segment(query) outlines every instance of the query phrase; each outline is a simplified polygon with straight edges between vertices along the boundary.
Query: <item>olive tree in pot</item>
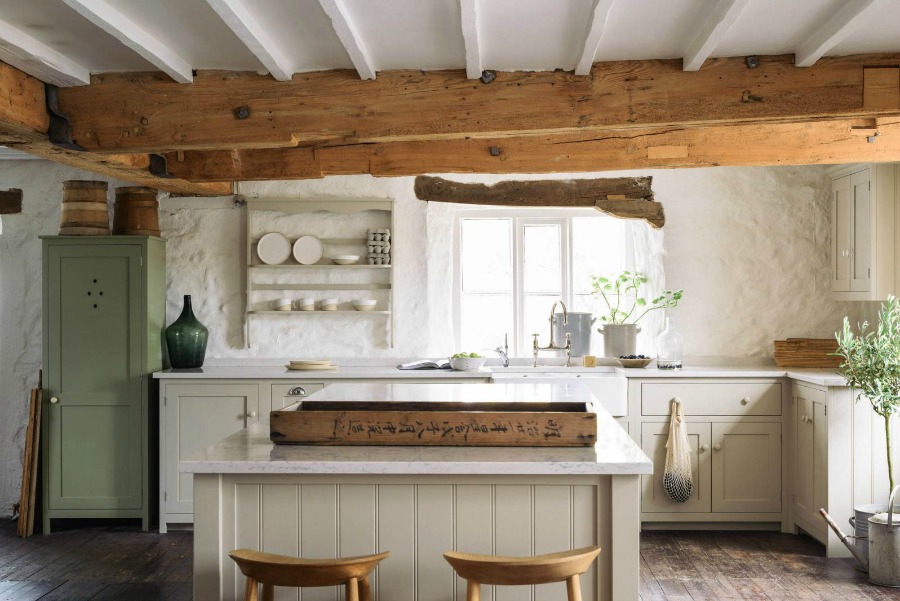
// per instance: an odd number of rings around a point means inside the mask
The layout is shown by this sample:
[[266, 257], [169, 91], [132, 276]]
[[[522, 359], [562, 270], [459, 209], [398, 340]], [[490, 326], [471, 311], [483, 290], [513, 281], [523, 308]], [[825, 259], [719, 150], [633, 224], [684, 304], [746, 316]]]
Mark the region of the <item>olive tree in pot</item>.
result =
[[605, 302], [607, 312], [600, 315], [599, 319], [604, 323], [597, 331], [604, 336], [604, 357], [621, 357], [635, 354], [637, 333], [641, 331], [636, 322], [654, 310], [674, 308], [683, 297], [683, 290], [671, 291], [666, 289], [658, 296], [649, 301], [641, 295], [641, 290], [649, 280], [648, 276], [642, 272], [624, 271], [616, 276], [591, 276], [592, 294]]
[[[889, 491], [893, 491], [895, 486], [893, 467], [891, 428], [891, 418], [900, 411], [900, 300], [890, 295], [880, 309], [878, 325], [870, 331], [868, 322], [863, 322], [856, 334], [851, 328], [848, 318], [844, 317], [842, 330], [836, 335], [838, 349], [835, 354], [844, 358], [839, 370], [849, 385], [857, 391], [856, 401], [866, 397], [875, 411], [884, 421]], [[855, 515], [851, 522], [854, 526], [858, 537], [868, 536], [868, 517], [887, 510], [887, 504], [874, 504], [854, 506]], [[867, 556], [868, 546], [867, 540], [860, 540], [857, 547]], [[900, 566], [896, 567], [900, 574]]]

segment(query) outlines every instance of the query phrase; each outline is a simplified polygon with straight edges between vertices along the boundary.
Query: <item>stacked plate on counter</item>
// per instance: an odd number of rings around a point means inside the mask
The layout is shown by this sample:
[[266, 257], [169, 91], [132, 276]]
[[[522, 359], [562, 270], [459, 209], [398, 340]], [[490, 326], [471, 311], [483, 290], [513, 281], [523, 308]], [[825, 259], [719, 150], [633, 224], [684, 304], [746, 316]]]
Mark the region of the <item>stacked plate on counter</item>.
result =
[[335, 365], [329, 360], [291, 360], [286, 366], [287, 369], [293, 371], [324, 371], [337, 369], [337, 365]]

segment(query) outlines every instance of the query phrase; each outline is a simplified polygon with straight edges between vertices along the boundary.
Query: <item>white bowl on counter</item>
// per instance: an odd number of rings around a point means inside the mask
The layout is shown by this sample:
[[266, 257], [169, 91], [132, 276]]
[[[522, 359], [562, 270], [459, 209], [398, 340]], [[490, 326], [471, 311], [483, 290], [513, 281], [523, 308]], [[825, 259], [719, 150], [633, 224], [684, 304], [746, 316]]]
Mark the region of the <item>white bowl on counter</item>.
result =
[[357, 255], [336, 255], [329, 258], [333, 261], [332, 262], [338, 265], [347, 265], [356, 264], [359, 260], [360, 257]]
[[357, 300], [352, 303], [354, 308], [358, 311], [370, 311], [374, 309], [377, 303], [377, 300], [366, 299], [368, 300]]
[[483, 367], [487, 359], [486, 357], [480, 357], [478, 358], [451, 358], [449, 359], [452, 369], [458, 371], [477, 371]]

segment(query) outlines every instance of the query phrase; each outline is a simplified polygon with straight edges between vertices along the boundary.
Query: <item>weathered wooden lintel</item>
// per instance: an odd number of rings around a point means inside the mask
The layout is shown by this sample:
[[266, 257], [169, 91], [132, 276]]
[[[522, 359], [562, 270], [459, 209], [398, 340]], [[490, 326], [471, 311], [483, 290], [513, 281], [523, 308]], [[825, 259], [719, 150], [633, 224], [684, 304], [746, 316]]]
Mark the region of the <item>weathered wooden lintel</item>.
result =
[[653, 228], [660, 228], [666, 223], [662, 204], [654, 201], [651, 187], [652, 177], [633, 177], [563, 180], [507, 181], [493, 185], [457, 182], [438, 177], [420, 176], [415, 179], [414, 187], [417, 198], [422, 200], [465, 204], [524, 207], [592, 207], [600, 211], [621, 218], [646, 220]]

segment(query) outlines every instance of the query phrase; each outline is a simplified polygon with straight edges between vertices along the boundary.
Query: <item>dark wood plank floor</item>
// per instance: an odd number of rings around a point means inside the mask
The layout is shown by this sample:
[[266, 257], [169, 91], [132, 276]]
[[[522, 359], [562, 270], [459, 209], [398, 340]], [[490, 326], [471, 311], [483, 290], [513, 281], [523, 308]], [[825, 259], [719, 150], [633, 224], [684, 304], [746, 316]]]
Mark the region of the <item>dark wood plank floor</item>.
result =
[[[809, 538], [775, 533], [734, 532], [644, 532], [641, 545], [641, 601], [709, 601], [722, 599], [856, 601], [900, 600], [900, 590], [871, 586], [848, 560], [827, 560], [822, 547]], [[75, 524], [52, 535], [18, 539], [13, 521], [1, 521], [0, 526], [0, 601], [102, 601], [124, 599], [131, 601], [186, 601], [191, 599], [192, 536], [188, 531], [163, 535], [141, 532], [134, 527]]]

